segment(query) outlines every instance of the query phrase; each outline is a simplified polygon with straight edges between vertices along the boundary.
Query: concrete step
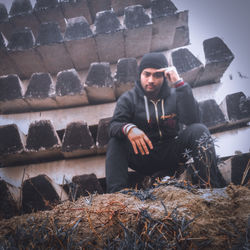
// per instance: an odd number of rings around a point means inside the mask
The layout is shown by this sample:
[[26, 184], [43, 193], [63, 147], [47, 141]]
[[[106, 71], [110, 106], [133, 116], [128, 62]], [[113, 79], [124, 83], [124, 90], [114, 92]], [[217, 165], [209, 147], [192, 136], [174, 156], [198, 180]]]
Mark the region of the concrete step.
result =
[[96, 154], [96, 146], [92, 135], [86, 122], [73, 122], [67, 125], [62, 142], [62, 151], [65, 158], [70, 158], [82, 156], [87, 155]]
[[110, 102], [115, 101], [116, 97], [115, 96], [115, 88], [113, 78], [111, 75], [110, 63], [102, 62], [100, 63], [92, 63], [90, 66], [87, 76], [85, 84], [85, 88], [87, 93], [88, 99], [91, 104]]
[[119, 20], [113, 11], [109, 10], [110, 11], [103, 11], [97, 13], [94, 25], [94, 29], [95, 39], [97, 46], [97, 51], [100, 61], [113, 63], [118, 61], [117, 60], [122, 57], [125, 57], [124, 38], [123, 30], [124, 30]]
[[8, 52], [7, 48], [8, 42], [6, 38], [5, 37], [1, 31], [0, 33], [0, 56], [2, 63], [0, 63], [0, 76], [4, 75], [13, 74], [20, 74], [21, 71], [20, 71], [15, 63], [9, 55]]
[[71, 181], [74, 176], [94, 173], [98, 179], [105, 177], [105, 155], [95, 155], [93, 156], [88, 156], [80, 158], [65, 159], [54, 161], [35, 163], [26, 164], [18, 166], [13, 166], [4, 168], [0, 168], [0, 177], [12, 185], [20, 188], [22, 184], [22, 180], [24, 180], [35, 177], [42, 174], [47, 175], [54, 182], [60, 185], [65, 184], [65, 179]]
[[41, 0], [37, 0], [34, 7], [33, 12], [40, 22], [41, 23], [51, 22], [55, 22], [59, 24], [60, 31], [63, 32], [65, 31], [66, 25], [66, 24], [62, 10], [58, 0], [45, 1]]
[[231, 157], [223, 162], [219, 165], [219, 169], [227, 183], [227, 184], [232, 183], [233, 183], [237, 185], [243, 185], [249, 182], [250, 176], [250, 153], [245, 153], [247, 154], [241, 154]]
[[114, 77], [115, 92], [116, 98], [118, 98], [126, 91], [132, 88], [135, 84], [138, 79], [138, 71], [137, 62], [135, 58], [122, 58], [118, 60], [117, 64], [117, 68], [116, 73]]
[[81, 196], [89, 196], [89, 194], [93, 194], [95, 193], [102, 194], [105, 192], [104, 191], [100, 183], [95, 174], [83, 174], [85, 175], [74, 176], [72, 179], [72, 181], [66, 181], [68, 182], [64, 185], [63, 186], [65, 190], [67, 190], [70, 200], [74, 201], [78, 199]]
[[8, 219], [14, 216], [18, 215], [18, 214], [20, 207], [20, 188], [15, 187], [12, 185], [11, 185], [5, 181], [0, 178], [0, 219]]
[[71, 70], [66, 70], [62, 71], [57, 74], [56, 87], [56, 94], [54, 97], [57, 103], [57, 107], [69, 107], [73, 106], [86, 105], [89, 103], [87, 95], [78, 73], [77, 73], [75, 69], [69, 69]]
[[205, 55], [206, 62], [204, 70], [200, 76], [197, 80], [194, 86], [202, 86], [202, 85], [214, 83], [219, 82], [224, 73], [234, 58], [234, 55], [221, 38], [217, 37], [214, 37], [203, 41], [203, 47]]
[[[91, 104], [115, 101], [120, 95], [132, 87], [137, 79], [137, 73], [138, 69], [136, 60], [135, 58], [120, 58], [116, 64], [110, 64], [107, 62], [95, 62], [91, 64], [88, 70], [78, 71], [71, 70], [75, 74], [79, 74], [80, 79], [84, 89], [82, 93], [72, 93], [69, 95], [61, 96], [61, 94], [56, 93], [48, 97], [52, 99], [48, 102], [44, 98], [44, 105], [42, 104], [42, 100], [37, 100], [40, 104], [40, 110], [75, 106], [88, 104], [88, 99]], [[199, 86], [199, 81], [200, 77], [204, 72], [204, 65], [190, 52], [188, 48], [183, 48], [164, 51], [163, 52], [168, 58], [169, 65], [175, 65], [180, 76], [193, 87]], [[27, 101], [24, 95], [23, 105], [14, 105], [14, 102], [10, 102], [6, 101], [1, 103], [0, 112], [5, 113], [39, 110], [39, 106], [35, 105], [35, 101]], [[51, 29], [48, 36], [40, 40], [41, 44], [45, 42], [49, 43], [62, 40], [60, 33], [55, 34]], [[62, 68], [71, 66], [71, 64], [67, 64], [63, 59], [61, 66], [57, 64], [57, 58], [55, 58], [50, 60], [53, 66]], [[62, 46], [61, 49], [65, 49], [68, 44], [53, 44], [51, 48], [48, 44], [48, 50], [42, 47], [47, 54], [55, 46]], [[74, 24], [85, 25], [82, 18], [79, 22], [74, 22]], [[26, 58], [36, 56], [32, 51], [31, 54], [26, 54]], [[58, 76], [52, 76], [56, 79], [62, 74], [67, 74], [59, 71]], [[57, 27], [53, 24], [47, 24], [45, 26], [51, 26], [53, 29]], [[20, 57], [20, 69], [22, 66], [22, 61]], [[77, 57], [75, 62], [81, 58]], [[3, 78], [5, 77], [0, 77], [0, 82]], [[140, 58], [136, 59], [140, 62]], [[200, 86], [204, 86], [202, 82]], [[211, 82], [208, 84], [212, 86]], [[126, 67], [123, 70], [122, 67]], [[130, 78], [129, 74], [132, 74]], [[3, 96], [5, 93], [3, 90]], [[195, 92], [199, 94], [198, 91]]]
[[7, 39], [9, 39], [13, 31], [14, 27], [10, 22], [9, 20], [7, 8], [6, 8], [5, 4], [1, 3], [0, 4], [0, 30], [4, 35]]
[[194, 84], [199, 76], [203, 69], [203, 64], [186, 48], [182, 48], [180, 49], [174, 50], [171, 54], [171, 59], [170, 65], [174, 65], [176, 67], [177, 71], [184, 81], [188, 82], [194, 88]]
[[23, 98], [25, 90], [25, 86], [24, 85], [17, 75], [6, 75], [8, 76], [4, 76], [0, 77], [0, 112], [3, 113], [7, 111], [8, 112], [18, 112], [23, 111], [28, 109], [28, 104]]
[[[90, 132], [89, 126], [82, 119], [76, 122], [72, 122], [67, 125], [65, 132], [61, 135], [62, 143], [50, 120], [44, 120], [36, 121], [30, 124], [27, 139], [15, 124], [6, 125], [0, 127], [0, 136], [1, 142], [0, 147], [1, 151], [0, 162], [2, 167], [6, 167], [14, 165], [21, 165], [34, 162], [43, 161], [59, 160], [65, 158], [81, 157], [93, 154], [102, 154], [106, 152], [107, 145], [109, 138], [109, 125], [111, 118], [100, 119], [96, 132]], [[227, 157], [233, 155], [238, 151], [245, 153], [249, 150], [250, 146], [249, 142], [245, 139], [249, 137], [249, 126], [243, 125], [236, 128], [226, 122], [225, 118], [218, 106], [213, 99], [200, 103], [203, 121], [211, 131], [214, 137], [218, 139], [218, 147], [216, 150], [221, 157]], [[234, 140], [234, 146], [226, 141], [231, 139]], [[219, 127], [223, 132], [217, 132]], [[211, 115], [215, 120], [209, 119]], [[211, 107], [213, 108], [211, 112]]]
[[47, 210], [51, 209], [62, 201], [68, 200], [68, 196], [61, 186], [60, 186], [52, 181], [48, 176], [44, 175], [38, 175], [38, 176], [25, 180], [22, 185], [22, 210], [24, 213], [28, 213], [35, 212], [41, 210]]
[[41, 24], [36, 42], [36, 50], [38, 51], [42, 58], [46, 66], [46, 71], [50, 73], [56, 73], [63, 70], [68, 69], [74, 68], [74, 66], [69, 54], [64, 43], [63, 42], [63, 37], [59, 29], [59, 27], [57, 23], [53, 22], [48, 22], [50, 23], [43, 23]]
[[[160, 12], [150, 8], [145, 11], [141, 5], [135, 5], [125, 8], [124, 15], [118, 18], [115, 12], [111, 10], [102, 11], [97, 13], [94, 24], [90, 25], [85, 17], [72, 18], [68, 20], [63, 31], [60, 28], [60, 22], [55, 18], [42, 19], [34, 32], [31, 26], [29, 29], [31, 33], [35, 34], [35, 42], [33, 46], [16, 52], [9, 51], [9, 53], [15, 55], [11, 71], [7, 68], [2, 66], [2, 75], [13, 73], [20, 74], [21, 79], [26, 79], [30, 77], [32, 73], [45, 71], [43, 69], [37, 70], [36, 67], [45, 67], [47, 72], [57, 74], [59, 71], [75, 67], [78, 70], [86, 69], [93, 62], [103, 62], [116, 63], [120, 57], [139, 57], [148, 52], [164, 50], [181, 46], [187, 45], [186, 40], [189, 41], [188, 26], [188, 12], [173, 12], [171, 8], [163, 8]], [[34, 15], [38, 15], [49, 10], [54, 13], [53, 16], [59, 11], [57, 2], [47, 3], [48, 7], [42, 7], [45, 3], [40, 2], [37, 7]], [[27, 60], [21, 61], [22, 54], [26, 54]], [[139, 46], [137, 40], [142, 37], [144, 37]], [[15, 63], [20, 67], [21, 71], [15, 68]], [[21, 24], [19, 29], [24, 30], [24, 29]], [[181, 38], [184, 44], [180, 43]], [[187, 39], [182, 39], [187, 35]], [[0, 58], [0, 62], [4, 59]], [[12, 64], [12, 60], [8, 63]], [[170, 16], [169, 11], [172, 13]], [[89, 33], [86, 33], [87, 29]]]
[[23, 133], [26, 134], [28, 133], [29, 125], [33, 122], [40, 120], [50, 120], [53, 124], [56, 130], [62, 130], [66, 128], [67, 124], [83, 120], [87, 122], [89, 126], [98, 125], [100, 119], [111, 117], [113, 114], [116, 102], [101, 104], [95, 105], [91, 105], [79, 107], [52, 110], [44, 111], [31, 112], [16, 114], [2, 114], [0, 117], [0, 125], [5, 125], [15, 123]]
[[225, 125], [227, 122], [223, 113], [219, 106], [214, 99], [210, 99], [200, 102], [199, 101], [199, 105], [201, 113], [201, 122], [207, 126], [208, 128], [213, 129], [219, 128], [225, 126]]
[[250, 119], [250, 97], [246, 97], [246, 95], [242, 92], [238, 92], [231, 94], [227, 95], [220, 105], [221, 108], [224, 113], [226, 118], [230, 123], [235, 124], [243, 122], [248, 122]]
[[106, 152], [109, 138], [109, 127], [111, 119], [111, 117], [109, 118], [101, 119], [99, 122], [98, 127], [96, 140], [97, 152], [100, 153], [104, 153]]
[[99, 61], [98, 53], [97, 53], [95, 40], [93, 36], [93, 32], [89, 24], [86, 19], [82, 16], [78, 17], [72, 18], [67, 21], [66, 31], [64, 35], [64, 42], [74, 65], [78, 69], [84, 69], [88, 68], [90, 63]]
[[150, 52], [151, 47], [152, 35], [152, 24], [151, 20], [149, 16], [145, 11], [142, 5], [135, 5], [124, 8], [124, 24], [126, 28], [124, 31], [125, 41], [124, 40], [125, 48], [125, 57], [138, 57], [146, 53]]
[[24, 29], [25, 27], [29, 27], [32, 31], [35, 37], [37, 37], [39, 25], [40, 25], [40, 21], [37, 16], [36, 16], [32, 10], [32, 6], [30, 1], [28, 0], [18, 1], [20, 0], [14, 0], [12, 3], [9, 13], [9, 21], [15, 29]]
[[11, 37], [8, 44], [8, 54], [17, 67], [19, 71], [19, 76], [21, 79], [30, 77], [31, 76], [33, 72], [46, 72], [47, 70], [43, 61], [40, 55], [34, 47], [35, 43], [35, 40], [32, 32], [30, 28], [24, 28], [24, 29], [14, 32]]

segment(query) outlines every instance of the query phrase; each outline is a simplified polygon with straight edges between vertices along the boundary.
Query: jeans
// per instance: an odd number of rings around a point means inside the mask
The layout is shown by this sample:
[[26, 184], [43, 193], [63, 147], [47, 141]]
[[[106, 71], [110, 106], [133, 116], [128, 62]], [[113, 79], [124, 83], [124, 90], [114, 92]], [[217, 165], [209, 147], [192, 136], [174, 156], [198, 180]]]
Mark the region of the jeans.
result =
[[209, 182], [212, 187], [221, 187], [225, 186], [225, 182], [220, 173], [217, 166], [217, 161], [214, 146], [209, 131], [205, 125], [197, 123], [189, 126], [180, 133], [178, 137], [171, 140], [158, 142], [154, 144], [154, 148], [150, 151], [149, 155], [134, 154], [133, 149], [128, 139], [120, 139], [113, 137], [109, 140], [106, 158], [106, 178], [107, 192], [112, 193], [128, 187], [128, 167], [143, 175], [153, 175], [161, 172], [161, 176], [174, 176], [180, 169], [180, 165], [188, 160], [194, 162], [187, 165], [187, 171], [191, 178], [193, 184], [200, 184], [200, 186], [205, 186], [205, 183]]

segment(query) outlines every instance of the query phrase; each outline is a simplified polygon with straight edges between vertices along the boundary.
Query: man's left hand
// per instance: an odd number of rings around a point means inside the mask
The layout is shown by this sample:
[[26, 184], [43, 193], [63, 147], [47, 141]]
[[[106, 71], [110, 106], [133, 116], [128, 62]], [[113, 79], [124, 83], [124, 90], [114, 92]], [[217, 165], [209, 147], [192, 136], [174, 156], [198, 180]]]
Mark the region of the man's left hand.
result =
[[167, 80], [170, 87], [174, 87], [174, 84], [181, 79], [175, 67], [171, 66], [173, 67], [161, 68], [156, 71], [159, 72], [163, 72], [165, 77], [166, 77]]

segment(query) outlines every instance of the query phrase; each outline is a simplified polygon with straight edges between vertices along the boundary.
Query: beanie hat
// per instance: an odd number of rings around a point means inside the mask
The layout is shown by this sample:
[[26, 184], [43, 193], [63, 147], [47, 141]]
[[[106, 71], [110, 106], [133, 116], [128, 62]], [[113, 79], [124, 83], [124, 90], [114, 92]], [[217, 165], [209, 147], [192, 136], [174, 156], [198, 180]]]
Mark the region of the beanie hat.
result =
[[161, 53], [153, 52], [154, 53], [150, 53], [146, 54], [143, 56], [139, 66], [139, 75], [140, 75], [142, 71], [146, 68], [151, 68], [158, 69], [168, 67], [168, 65], [165, 55]]

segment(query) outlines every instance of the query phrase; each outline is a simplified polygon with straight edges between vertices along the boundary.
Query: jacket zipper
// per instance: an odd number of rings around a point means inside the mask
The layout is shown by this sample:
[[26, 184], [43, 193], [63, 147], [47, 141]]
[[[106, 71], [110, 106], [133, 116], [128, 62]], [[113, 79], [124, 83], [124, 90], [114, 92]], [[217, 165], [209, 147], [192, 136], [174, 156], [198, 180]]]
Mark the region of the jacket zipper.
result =
[[151, 100], [150, 101], [154, 104], [156, 119], [158, 127], [158, 131], [161, 139], [162, 137], [162, 131], [160, 129], [159, 125], [159, 121], [158, 110], [157, 105], [160, 100], [160, 99], [155, 102]]

